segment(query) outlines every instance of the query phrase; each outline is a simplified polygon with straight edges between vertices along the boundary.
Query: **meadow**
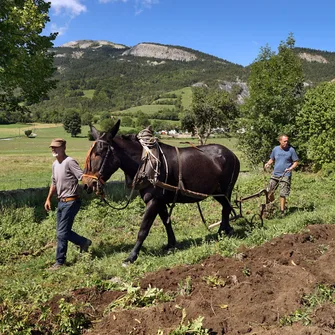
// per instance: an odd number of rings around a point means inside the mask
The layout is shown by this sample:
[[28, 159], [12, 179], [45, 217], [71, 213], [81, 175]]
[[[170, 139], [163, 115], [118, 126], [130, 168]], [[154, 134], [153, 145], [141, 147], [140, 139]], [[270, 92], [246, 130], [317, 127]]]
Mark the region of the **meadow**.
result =
[[[30, 200], [18, 207], [0, 207], [0, 334], [32, 334], [32, 330], [44, 332], [46, 326], [54, 334], [80, 334], [88, 321], [83, 316], [84, 305], [74, 305], [66, 300], [60, 300], [56, 317], [50, 307], [56, 297], [69, 297], [74, 290], [81, 288], [94, 288], [98, 291], [125, 290], [131, 288], [136, 289], [139, 281], [146, 273], [183, 264], [197, 264], [209, 256], [217, 254], [229, 257], [236, 255], [241, 246], [254, 247], [283, 234], [300, 232], [309, 224], [333, 224], [335, 217], [335, 206], [333, 199], [335, 184], [331, 176], [325, 177], [320, 174], [296, 172], [293, 178], [292, 192], [288, 202], [288, 214], [283, 220], [278, 213], [278, 197], [271, 216], [264, 221], [264, 227], [250, 227], [243, 218], [233, 223], [235, 234], [231, 237], [217, 237], [217, 227], [209, 231], [202, 222], [196, 204], [178, 204], [173, 212], [172, 221], [178, 244], [174, 252], [166, 253], [163, 248], [167, 241], [164, 226], [156, 219], [136, 263], [126, 267], [121, 266], [122, 262], [128, 255], [135, 243], [145, 206], [139, 197], [135, 198], [125, 210], [119, 211], [108, 207], [93, 195], [83, 199], [83, 206], [76, 218], [74, 228], [79, 233], [91, 239], [93, 244], [89, 254], [80, 254], [75, 246], [69, 245], [67, 266], [55, 272], [47, 271], [48, 267], [54, 263], [56, 240], [55, 231], [56, 213], [54, 209], [48, 213], [43, 209], [45, 195], [29, 195]], [[0, 166], [1, 191], [17, 184], [21, 180], [20, 187], [48, 186], [53, 158], [48, 147], [52, 137], [64, 137], [68, 142], [68, 153], [77, 159], [82, 166], [91, 143], [84, 136], [88, 129], [83, 128], [83, 137], [72, 138], [58, 125], [48, 128], [36, 127], [37, 137], [16, 136], [18, 128], [0, 127], [0, 138], [13, 136], [11, 140], [0, 140], [1, 157]], [[270, 175], [259, 171], [250, 171], [240, 175], [232, 198], [253, 194], [265, 187]], [[200, 203], [207, 226], [218, 221], [220, 217], [220, 206], [213, 200], [207, 199]], [[265, 199], [257, 198], [245, 203], [244, 211], [249, 220]], [[218, 139], [229, 147], [236, 148], [236, 139]], [[109, 197], [112, 205], [118, 207], [124, 204], [124, 200], [114, 201]], [[169, 143], [175, 145], [186, 139], [169, 139]]]
[[[0, 191], [18, 189], [42, 187], [47, 187], [50, 185], [51, 171], [51, 166], [54, 159], [51, 154], [49, 146], [53, 138], [61, 137], [67, 140], [67, 154], [77, 160], [81, 167], [83, 167], [87, 153], [92, 143], [88, 140], [87, 135], [89, 130], [88, 126], [82, 126], [82, 133], [76, 137], [73, 137], [65, 131], [62, 125], [56, 124], [44, 125], [46, 124], [34, 124], [30, 125], [24, 124], [20, 125], [16, 124], [11, 126], [0, 125]], [[236, 139], [210, 139], [209, 143], [214, 142], [222, 144], [233, 150], [240, 157], [241, 153], [235, 150], [236, 144]], [[162, 138], [161, 140], [171, 145], [183, 146], [190, 145], [180, 142], [190, 141], [197, 145], [197, 139], [186, 139]], [[37, 136], [34, 138], [27, 138], [24, 134], [24, 130], [31, 129]], [[123, 180], [123, 173], [119, 171], [113, 176], [112, 180], [117, 181]], [[243, 170], [248, 169], [244, 165]]]
[[[89, 254], [80, 254], [75, 246], [69, 245], [67, 266], [55, 272], [47, 271], [48, 267], [54, 262], [56, 241], [55, 236], [55, 228], [56, 214], [54, 210], [46, 214], [42, 206], [44, 199], [37, 199], [38, 206], [24, 206], [20, 208], [2, 208], [0, 219], [0, 308], [0, 334], [31, 334], [30, 330], [45, 326], [44, 320], [49, 320], [49, 326], [58, 330], [52, 334], [79, 334], [86, 321], [79, 319], [84, 306], [73, 305], [60, 300], [57, 318], [52, 318], [51, 303], [58, 296], [64, 297], [71, 296], [72, 291], [81, 288], [94, 288], [98, 291], [124, 290], [137, 287], [139, 281], [146, 273], [183, 264], [197, 264], [210, 255], [218, 254], [229, 257], [236, 255], [240, 246], [251, 247], [256, 246], [283, 234], [298, 232], [304, 229], [306, 225], [323, 223], [332, 224], [335, 218], [335, 206], [332, 199], [335, 190], [334, 183], [328, 179], [314, 174], [295, 173], [292, 194], [289, 200], [288, 214], [285, 219], [281, 218], [276, 210], [270, 219], [264, 221], [264, 227], [249, 227], [243, 219], [234, 222], [235, 236], [217, 238], [216, 228], [208, 231], [202, 223], [195, 204], [178, 204], [174, 210], [172, 220], [178, 244], [177, 250], [168, 254], [162, 249], [166, 242], [165, 230], [160, 221], [156, 220], [144, 244], [138, 260], [132, 265], [126, 267], [120, 266], [134, 245], [145, 207], [140, 198], [135, 198], [126, 210], [120, 211], [110, 208], [94, 197], [85, 202], [75, 221], [75, 231], [92, 239], [93, 244]], [[250, 195], [263, 188], [269, 175], [245, 174], [240, 177], [237, 188], [239, 195]], [[210, 198], [200, 204], [208, 225], [218, 221], [220, 214], [220, 206]], [[246, 213], [258, 212], [259, 198], [245, 204]], [[33, 317], [36, 310], [42, 311], [41, 319], [37, 320]], [[121, 206], [124, 202], [111, 202], [115, 206]]]

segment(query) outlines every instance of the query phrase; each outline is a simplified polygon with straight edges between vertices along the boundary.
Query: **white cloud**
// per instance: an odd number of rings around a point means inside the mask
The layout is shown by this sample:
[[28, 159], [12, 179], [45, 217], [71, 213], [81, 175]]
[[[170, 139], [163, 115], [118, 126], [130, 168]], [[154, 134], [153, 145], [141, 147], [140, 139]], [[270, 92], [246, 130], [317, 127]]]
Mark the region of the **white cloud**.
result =
[[113, 2], [111, 3], [120, 2], [118, 1], [125, 3], [129, 1], [127, 0], [99, 0], [100, 3], [106, 3]]
[[158, 4], [159, 2], [159, 0], [136, 0], [136, 5], [138, 6], [142, 6], [146, 8], [150, 8], [153, 6], [151, 5]]
[[[159, 0], [132, 0], [133, 1], [134, 2], [135, 12], [136, 15], [140, 14], [144, 9], [149, 9], [153, 6], [151, 5], [158, 4], [159, 2]], [[132, 1], [131, 0], [99, 0], [100, 3], [114, 3], [119, 2], [128, 3], [126, 2]]]
[[153, 6], [152, 5], [160, 3], [159, 2], [159, 0], [135, 0], [135, 14], [138, 15], [145, 9], [149, 9]]
[[81, 0], [49, 0], [51, 3], [51, 7], [55, 12], [56, 15], [63, 13], [66, 15], [70, 15], [72, 17], [78, 16], [82, 13], [87, 11], [87, 10], [86, 6], [81, 3]]
[[69, 26], [68, 22], [66, 25], [59, 27], [57, 24], [53, 23], [52, 23], [50, 27], [51, 32], [58, 32], [58, 36], [60, 36], [64, 35], [67, 30]]

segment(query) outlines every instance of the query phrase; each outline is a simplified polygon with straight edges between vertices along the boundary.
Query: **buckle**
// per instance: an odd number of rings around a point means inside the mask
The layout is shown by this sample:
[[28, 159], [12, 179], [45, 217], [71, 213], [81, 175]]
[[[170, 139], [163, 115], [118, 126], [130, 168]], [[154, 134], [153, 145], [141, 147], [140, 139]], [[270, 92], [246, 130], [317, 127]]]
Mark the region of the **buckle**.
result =
[[76, 200], [80, 197], [78, 196], [74, 196], [70, 197], [62, 198], [59, 200], [62, 202], [67, 202]]

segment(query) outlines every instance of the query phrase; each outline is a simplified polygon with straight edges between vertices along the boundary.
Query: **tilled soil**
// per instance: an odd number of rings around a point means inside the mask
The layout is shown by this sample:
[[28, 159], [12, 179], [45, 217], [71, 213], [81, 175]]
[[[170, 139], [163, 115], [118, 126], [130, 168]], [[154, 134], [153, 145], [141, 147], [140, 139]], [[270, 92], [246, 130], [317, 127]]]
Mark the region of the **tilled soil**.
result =
[[[260, 246], [250, 249], [242, 248], [236, 258], [227, 258], [217, 255], [208, 258], [200, 264], [189, 266], [179, 266], [149, 274], [139, 282], [143, 291], [150, 286], [180, 293], [182, 283], [189, 284], [189, 291], [182, 295], [177, 295], [176, 301], [158, 304], [154, 306], [111, 312], [102, 317], [102, 312], [111, 302], [124, 294], [123, 292], [98, 292], [87, 289], [73, 291], [74, 300], [89, 302], [95, 311], [97, 323], [93, 321], [92, 327], [85, 332], [92, 335], [123, 334], [145, 334], [149, 335], [168, 334], [179, 326], [183, 318], [183, 309], [186, 316], [183, 321], [184, 324], [201, 316], [203, 317], [202, 325], [209, 330], [209, 334], [242, 334], [273, 335], [285, 334], [304, 335], [316, 335], [335, 334], [335, 305], [330, 302], [317, 303], [304, 314], [307, 310], [303, 297], [314, 293], [318, 285], [322, 284], [331, 289], [335, 286], [335, 225], [315, 225], [307, 227], [304, 233], [284, 235]], [[301, 321], [289, 323], [288, 321], [294, 321], [292, 314]]]

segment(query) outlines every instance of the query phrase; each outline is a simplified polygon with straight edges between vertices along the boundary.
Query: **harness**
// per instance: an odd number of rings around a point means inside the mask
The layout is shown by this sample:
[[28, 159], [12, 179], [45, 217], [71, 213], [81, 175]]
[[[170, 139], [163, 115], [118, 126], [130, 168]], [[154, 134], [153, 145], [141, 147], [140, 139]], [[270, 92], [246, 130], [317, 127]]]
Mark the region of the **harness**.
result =
[[[110, 156], [114, 149], [107, 141], [98, 138], [93, 144], [87, 156], [85, 166], [84, 172], [87, 171], [91, 170], [91, 164], [90, 157], [93, 149], [98, 142], [106, 143], [108, 146], [107, 152], [104, 158], [98, 173], [95, 175], [91, 175], [84, 173], [83, 176], [91, 178], [97, 181], [100, 190], [97, 193], [107, 205], [114, 209], [125, 209], [129, 204], [135, 189], [139, 190], [150, 185], [156, 186], [162, 188], [164, 194], [166, 190], [175, 192], [173, 201], [171, 205], [167, 204], [170, 209], [168, 220], [170, 220], [171, 215], [177, 201], [178, 195], [180, 194], [198, 199], [197, 204], [200, 215], [205, 227], [209, 230], [207, 226], [200, 207], [199, 202], [210, 196], [225, 197], [232, 211], [233, 209], [229, 200], [225, 194], [213, 194], [215, 195], [201, 193], [185, 189], [183, 182], [182, 171], [182, 166], [178, 147], [175, 147], [176, 151], [179, 171], [178, 174], [178, 186], [174, 186], [167, 183], [168, 176], [169, 172], [167, 160], [164, 153], [159, 144], [156, 137], [154, 137], [151, 130], [148, 128], [141, 131], [137, 136], [137, 137], [143, 148], [140, 165], [131, 184], [131, 193], [125, 206], [119, 207], [115, 207], [108, 203], [103, 192], [103, 187], [105, 182], [102, 178], [102, 172]], [[158, 178], [161, 172], [161, 162], [159, 156], [159, 152], [162, 155], [165, 168], [165, 177], [164, 182], [160, 181]], [[192, 145], [195, 148], [200, 151], [203, 151], [197, 147]]]
[[113, 206], [106, 200], [105, 195], [103, 191], [103, 186], [105, 185], [106, 181], [103, 180], [102, 172], [108, 161], [110, 155], [113, 153], [114, 149], [107, 141], [100, 139], [96, 139], [98, 140], [94, 141], [88, 153], [86, 158], [84, 172], [87, 171], [91, 171], [91, 159], [90, 159], [93, 148], [96, 146], [98, 142], [104, 143], [108, 145], [108, 148], [105, 156], [102, 162], [98, 173], [96, 174], [91, 174], [83, 173], [83, 177], [88, 177], [92, 179], [97, 181], [98, 187], [96, 194], [101, 197], [102, 200], [110, 207], [114, 209], [119, 209], [117, 210], [125, 209], [129, 204], [133, 194], [134, 190], [134, 188], [133, 188], [129, 197], [127, 201], [126, 205], [125, 205], [121, 207], [115, 207]]

